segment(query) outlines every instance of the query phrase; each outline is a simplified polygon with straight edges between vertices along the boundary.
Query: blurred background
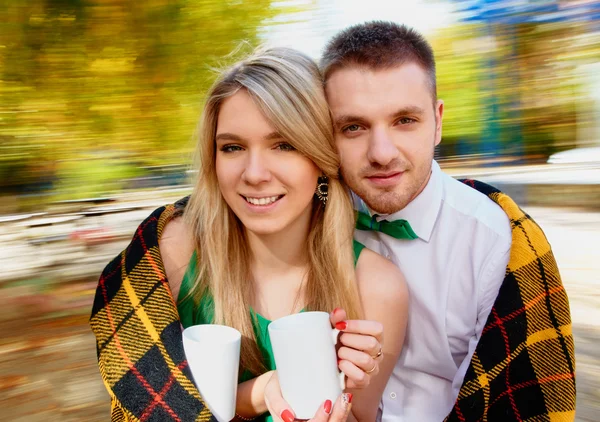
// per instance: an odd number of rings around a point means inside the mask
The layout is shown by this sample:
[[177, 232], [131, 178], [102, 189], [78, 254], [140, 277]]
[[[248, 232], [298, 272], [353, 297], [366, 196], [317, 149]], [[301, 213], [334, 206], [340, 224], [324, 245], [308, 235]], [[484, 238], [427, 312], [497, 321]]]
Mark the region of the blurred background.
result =
[[1, 0], [0, 5], [0, 361], [0, 419], [8, 421], [107, 421], [109, 401], [96, 366], [95, 343], [87, 324], [97, 278], [104, 265], [128, 243], [136, 226], [155, 208], [188, 194], [194, 129], [200, 113], [204, 95], [218, 68], [237, 58], [229, 54], [244, 40], [243, 52], [261, 43], [291, 46], [318, 58], [327, 39], [348, 25], [374, 19], [390, 20], [416, 27], [431, 41], [437, 57], [439, 97], [445, 100], [444, 137], [436, 156], [444, 169], [457, 177], [471, 176], [496, 185], [514, 197], [543, 227], [554, 249], [571, 302], [577, 357], [578, 395], [577, 421], [600, 421], [600, 255], [596, 246], [600, 235], [600, 1], [582, 0], [242, 0]]

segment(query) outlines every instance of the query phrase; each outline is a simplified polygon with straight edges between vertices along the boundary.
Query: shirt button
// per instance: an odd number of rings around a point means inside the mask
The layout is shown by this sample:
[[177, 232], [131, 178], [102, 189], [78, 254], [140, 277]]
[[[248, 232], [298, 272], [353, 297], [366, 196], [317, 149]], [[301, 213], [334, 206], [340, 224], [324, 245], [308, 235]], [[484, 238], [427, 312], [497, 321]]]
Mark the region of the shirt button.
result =
[[390, 398], [392, 399], [396, 399], [397, 396], [395, 392], [391, 392], [390, 394]]

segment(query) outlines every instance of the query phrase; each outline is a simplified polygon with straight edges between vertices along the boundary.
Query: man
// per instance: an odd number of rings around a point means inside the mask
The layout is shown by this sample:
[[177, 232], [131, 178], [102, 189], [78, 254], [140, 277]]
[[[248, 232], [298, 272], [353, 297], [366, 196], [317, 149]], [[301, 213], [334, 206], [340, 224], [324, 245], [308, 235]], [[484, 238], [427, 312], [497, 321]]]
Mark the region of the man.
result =
[[[434, 54], [428, 42], [412, 29], [387, 22], [372, 22], [351, 27], [336, 35], [326, 47], [321, 62], [327, 95], [333, 118], [337, 146], [341, 157], [341, 175], [356, 195], [359, 218], [355, 237], [360, 242], [391, 259], [404, 273], [410, 289], [409, 322], [403, 351], [383, 395], [378, 418], [384, 421], [441, 421], [448, 416], [452, 420], [521, 420], [547, 415], [543, 420], [570, 420], [574, 418], [574, 394], [573, 351], [567, 300], [550, 250], [540, 229], [505, 196], [482, 184], [472, 182], [501, 203], [502, 207], [488, 196], [444, 174], [433, 159], [435, 146], [441, 142], [444, 105], [437, 97]], [[404, 224], [401, 237], [386, 229], [388, 220]], [[547, 305], [529, 295], [530, 291], [547, 299]], [[531, 239], [528, 247], [521, 233], [536, 237]], [[540, 248], [545, 252], [527, 261], [529, 254], [536, 254]], [[539, 369], [547, 365], [556, 366], [551, 370]], [[521, 221], [527, 221], [528, 227], [521, 228]]]

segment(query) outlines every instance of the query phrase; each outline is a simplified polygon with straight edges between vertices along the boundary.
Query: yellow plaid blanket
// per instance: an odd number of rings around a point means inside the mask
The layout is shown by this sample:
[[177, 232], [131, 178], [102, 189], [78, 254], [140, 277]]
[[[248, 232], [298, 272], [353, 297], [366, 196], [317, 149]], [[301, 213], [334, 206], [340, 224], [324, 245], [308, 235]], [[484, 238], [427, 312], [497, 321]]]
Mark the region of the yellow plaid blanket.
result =
[[[502, 207], [511, 219], [513, 228], [513, 244], [507, 274], [469, 368], [456, 403], [446, 421], [570, 421], [574, 419], [575, 400], [574, 355], [568, 303], [553, 256], [542, 230], [505, 195], [490, 187], [473, 181], [464, 182], [487, 194]], [[167, 222], [186, 205], [184, 201], [157, 209], [138, 228], [129, 246], [106, 266], [100, 278], [89, 323], [95, 335], [100, 373], [111, 398], [111, 421], [203, 421], [214, 420], [195, 387], [184, 354], [177, 309], [169, 288], [158, 247], [158, 241]]]
[[575, 417], [575, 370], [574, 347], [568, 299], [550, 246], [541, 228], [506, 195], [486, 184], [471, 180], [461, 181], [485, 194], [501, 206], [510, 219], [512, 227], [512, 247], [505, 278], [487, 321], [462, 385], [455, 406], [445, 421], [573, 421]]

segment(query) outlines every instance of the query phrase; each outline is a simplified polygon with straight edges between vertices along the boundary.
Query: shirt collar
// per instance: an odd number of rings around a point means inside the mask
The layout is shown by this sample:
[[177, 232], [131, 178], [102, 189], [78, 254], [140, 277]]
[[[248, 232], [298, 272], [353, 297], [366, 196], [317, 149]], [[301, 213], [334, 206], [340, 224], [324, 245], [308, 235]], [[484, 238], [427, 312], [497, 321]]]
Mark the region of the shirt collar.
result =
[[[443, 194], [443, 189], [441, 177], [441, 169], [435, 160], [433, 160], [431, 175], [429, 180], [423, 191], [404, 208], [398, 212], [388, 215], [379, 215], [377, 218], [378, 221], [384, 220], [391, 221], [402, 219], [407, 220], [418, 237], [428, 243], [429, 241], [441, 207]], [[375, 214], [354, 193], [353, 198], [355, 208], [370, 215]]]

